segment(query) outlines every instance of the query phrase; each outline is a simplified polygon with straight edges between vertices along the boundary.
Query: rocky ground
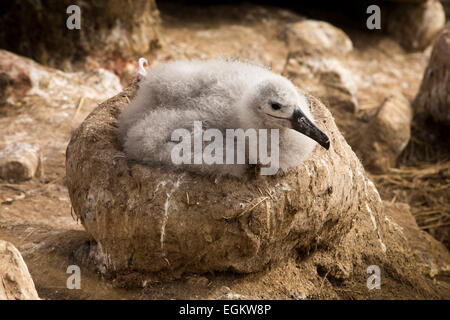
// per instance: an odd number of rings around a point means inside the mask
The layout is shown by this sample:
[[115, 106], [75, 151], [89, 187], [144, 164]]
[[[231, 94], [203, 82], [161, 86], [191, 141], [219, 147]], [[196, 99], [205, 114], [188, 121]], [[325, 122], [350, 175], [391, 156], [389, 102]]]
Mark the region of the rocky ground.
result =
[[[25, 260], [40, 297], [44, 299], [89, 299], [252, 298], [256, 299], [381, 298], [450, 298], [449, 242], [450, 156], [448, 136], [442, 128], [435, 125], [429, 127], [412, 120], [411, 105], [419, 90], [424, 72], [431, 56], [431, 46], [422, 51], [408, 52], [394, 39], [384, 34], [341, 25], [311, 24], [307, 21], [300, 30], [306, 30], [307, 37], [295, 28], [306, 18], [292, 10], [254, 5], [241, 5], [176, 9], [172, 5], [161, 6], [160, 48], [147, 55], [151, 65], [180, 58], [234, 57], [270, 66], [274, 71], [290, 77], [296, 85], [320, 98], [330, 109], [342, 134], [367, 168], [372, 167], [368, 175], [375, 183], [391, 218], [413, 244], [414, 254], [424, 258], [428, 275], [417, 287], [404, 275], [391, 271], [382, 290], [367, 291], [365, 278], [345, 279], [330, 276], [324, 261], [330, 257], [310, 256], [303, 252], [300, 257], [249, 275], [226, 272], [212, 272], [199, 275], [187, 273], [176, 279], [166, 279], [155, 276], [142, 277], [133, 273], [113, 279], [105, 278], [89, 265], [87, 254], [91, 241], [72, 209], [67, 187], [65, 152], [72, 133], [99, 103], [115, 95], [130, 83], [137, 68], [136, 61], [105, 57], [89, 57], [79, 72], [63, 72], [45, 67], [25, 58], [0, 49], [0, 71], [12, 79], [14, 90], [4, 89], [0, 107], [0, 150], [20, 142], [40, 160], [29, 165], [37, 177], [19, 182], [21, 173], [0, 180], [0, 239], [8, 241], [17, 247]], [[373, 145], [368, 151], [361, 146], [361, 132], [376, 132], [381, 127], [392, 133], [400, 141], [384, 141], [388, 146], [382, 157], [370, 158], [377, 148], [377, 141], [365, 141], [364, 145]], [[81, 262], [88, 266], [82, 268], [82, 290], [66, 289], [67, 266]], [[378, 107], [391, 102], [395, 106], [384, 109], [394, 112], [384, 116]], [[446, 245], [447, 249], [428, 234], [420, 231], [418, 225]], [[393, 124], [382, 120], [391, 118], [400, 119]], [[434, 140], [443, 136], [444, 141], [439, 145]], [[395, 110], [403, 110], [400, 117], [396, 117]], [[317, 30], [325, 31], [312, 37]], [[302, 274], [311, 275], [308, 280]]]

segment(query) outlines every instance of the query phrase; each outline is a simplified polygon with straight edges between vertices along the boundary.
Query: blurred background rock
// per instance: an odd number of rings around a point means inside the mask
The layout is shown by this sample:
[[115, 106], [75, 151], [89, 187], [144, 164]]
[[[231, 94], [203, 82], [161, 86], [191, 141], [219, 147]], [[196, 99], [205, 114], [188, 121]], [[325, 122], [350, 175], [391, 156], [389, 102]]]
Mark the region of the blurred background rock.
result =
[[[154, 0], [135, 0], [131, 1], [111, 0], [89, 1], [54, 0], [34, 1], [7, 1], [0, 2], [0, 47], [7, 50], [29, 57], [44, 65], [58, 68], [68, 71], [83, 69], [84, 65], [72, 66], [85, 60], [88, 55], [104, 63], [107, 60], [132, 58], [146, 54], [159, 46], [158, 39], [158, 33], [160, 22], [158, 9]], [[66, 12], [67, 7], [74, 4], [78, 5], [81, 10], [81, 22], [82, 26], [80, 30], [69, 30], [66, 26], [66, 21], [69, 16]]]

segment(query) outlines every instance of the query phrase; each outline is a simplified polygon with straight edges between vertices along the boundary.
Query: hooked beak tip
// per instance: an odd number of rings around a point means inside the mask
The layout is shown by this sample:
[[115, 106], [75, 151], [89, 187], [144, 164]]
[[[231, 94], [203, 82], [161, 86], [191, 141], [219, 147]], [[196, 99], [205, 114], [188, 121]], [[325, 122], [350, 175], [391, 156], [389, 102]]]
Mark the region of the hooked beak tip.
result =
[[293, 115], [291, 119], [293, 129], [305, 135], [314, 140], [324, 148], [329, 151], [330, 144], [330, 140], [328, 136], [322, 131], [312, 122], [311, 122], [301, 110], [295, 110]]
[[330, 141], [329, 139], [324, 142], [320, 144], [320, 145], [326, 149], [327, 150], [329, 150], [330, 145]]

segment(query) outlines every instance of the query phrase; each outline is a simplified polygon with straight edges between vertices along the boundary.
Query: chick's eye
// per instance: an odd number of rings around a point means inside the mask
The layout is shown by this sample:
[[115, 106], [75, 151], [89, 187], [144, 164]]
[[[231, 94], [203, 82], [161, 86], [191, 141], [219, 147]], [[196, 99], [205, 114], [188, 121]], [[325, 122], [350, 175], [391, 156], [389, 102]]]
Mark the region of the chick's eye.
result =
[[279, 103], [275, 103], [273, 101], [271, 104], [271, 108], [274, 110], [279, 110], [281, 109], [281, 105]]

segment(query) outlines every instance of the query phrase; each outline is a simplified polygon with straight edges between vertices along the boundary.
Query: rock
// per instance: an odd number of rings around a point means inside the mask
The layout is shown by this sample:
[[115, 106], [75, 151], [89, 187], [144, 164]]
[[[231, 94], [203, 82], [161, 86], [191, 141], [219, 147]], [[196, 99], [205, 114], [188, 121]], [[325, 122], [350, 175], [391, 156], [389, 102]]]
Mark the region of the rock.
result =
[[446, 248], [442, 243], [436, 240], [427, 232], [420, 229], [414, 217], [411, 213], [408, 205], [403, 203], [392, 203], [384, 200], [384, 204], [386, 215], [385, 219], [389, 220], [389, 223], [395, 232], [401, 233], [405, 240], [409, 245], [414, 256], [418, 258], [422, 266], [426, 268], [424, 273], [433, 278], [443, 276], [443, 277], [448, 276], [450, 269], [448, 250]]
[[189, 285], [194, 286], [207, 287], [210, 282], [208, 278], [200, 276], [189, 276], [191, 277], [187, 277], [187, 282]]
[[0, 300], [38, 300], [39, 298], [33, 281], [30, 275], [27, 267], [20, 253], [11, 243], [1, 240], [0, 241]]
[[328, 55], [345, 55], [353, 50], [353, 45], [350, 39], [343, 31], [324, 21], [305, 20], [303, 21], [287, 25], [286, 30], [286, 40], [290, 53], [296, 53], [301, 52], [305, 54]]
[[[66, 14], [67, 7], [76, 3], [70, 0], [45, 0], [37, 2], [1, 2], [0, 7], [0, 31], [0, 47], [32, 58], [40, 63], [60, 68], [69, 62], [86, 56], [90, 54], [96, 55], [119, 54], [123, 56], [139, 56], [158, 46], [159, 28], [160, 19], [155, 0], [149, 0], [123, 1], [119, 0], [88, 2], [81, 3], [81, 22], [80, 29], [69, 30], [66, 25], [66, 21], [71, 14]], [[13, 24], [18, 28], [10, 28]]]
[[411, 131], [411, 124], [413, 113], [409, 101], [400, 93], [396, 93], [388, 97], [379, 108], [376, 115], [370, 121], [366, 129], [361, 136], [362, 138], [356, 148], [362, 153], [362, 157], [365, 167], [374, 172], [385, 172], [395, 164], [397, 158], [409, 142]]
[[288, 59], [284, 74], [294, 82], [301, 90], [317, 97], [324, 103], [329, 106], [332, 111], [338, 112], [343, 110], [351, 112], [355, 112], [358, 108], [358, 104], [356, 96], [357, 88], [353, 78], [352, 74], [339, 59], [319, 56], [311, 56], [293, 53]]
[[450, 0], [441, 0], [441, 3], [443, 6], [446, 14], [447, 22], [450, 18]]
[[0, 178], [5, 180], [20, 181], [28, 180], [34, 177], [40, 165], [41, 157], [39, 145], [32, 145], [25, 143], [14, 143], [6, 146], [4, 149], [0, 150]]
[[0, 53], [0, 104], [11, 103], [9, 104], [14, 104], [18, 99], [22, 97], [31, 89], [32, 85], [31, 80], [28, 74], [17, 64], [7, 58], [6, 51], [1, 50]]
[[434, 45], [429, 63], [425, 71], [421, 86], [413, 104], [415, 112], [421, 116], [431, 116], [435, 122], [441, 123], [450, 126], [450, 25], [439, 36]]
[[45, 101], [39, 101], [40, 104], [44, 104], [55, 107], [65, 108], [76, 108], [72, 101], [89, 100], [98, 102], [108, 98], [116, 94], [122, 90], [119, 78], [111, 72], [100, 68], [87, 72], [66, 73], [61, 71], [45, 67], [31, 60], [0, 49], [0, 92], [3, 102], [14, 104], [25, 96], [42, 98]]
[[395, 4], [390, 8], [386, 18], [387, 28], [388, 33], [392, 35], [406, 48], [410, 50], [422, 50], [429, 46], [437, 35], [443, 28], [445, 24], [445, 13], [441, 3], [437, 0], [428, 0], [423, 2], [411, 1], [407, 1], [411, 3], [401, 3]]

